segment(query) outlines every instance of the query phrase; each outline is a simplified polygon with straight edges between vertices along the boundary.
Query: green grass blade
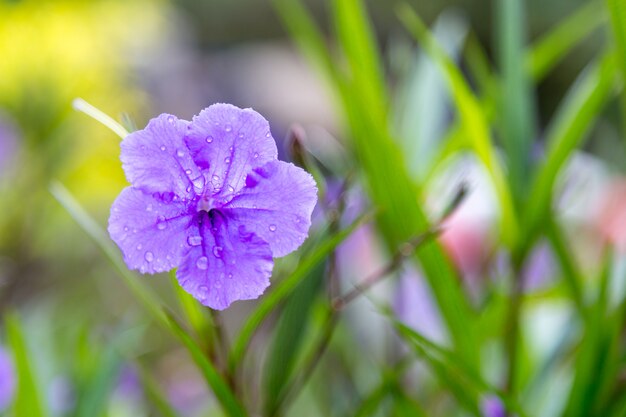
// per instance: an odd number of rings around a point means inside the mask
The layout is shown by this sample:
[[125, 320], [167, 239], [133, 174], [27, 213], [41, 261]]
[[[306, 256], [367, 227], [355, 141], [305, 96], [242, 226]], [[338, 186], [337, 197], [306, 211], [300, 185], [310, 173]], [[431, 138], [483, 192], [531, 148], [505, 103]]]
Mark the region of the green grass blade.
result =
[[162, 391], [157, 382], [147, 370], [143, 366], [139, 365], [137, 367], [146, 397], [162, 417], [179, 417], [176, 411], [169, 403], [166, 396]]
[[264, 377], [264, 403], [265, 415], [275, 415], [284, 394], [289, 387], [287, 383], [293, 375], [295, 364], [307, 330], [314, 302], [318, 295], [324, 279], [325, 263], [319, 263], [301, 282], [286, 302], [279, 321], [265, 366]]
[[615, 82], [615, 65], [612, 55], [606, 55], [580, 76], [578, 81], [569, 91], [547, 131], [547, 152], [545, 161], [541, 167], [530, 190], [530, 194], [523, 219], [525, 237], [524, 242], [530, 242], [551, 208], [553, 188], [559, 173], [567, 160], [575, 149], [580, 145], [593, 122], [611, 95]]
[[[392, 136], [386, 111], [388, 99], [379, 84], [385, 83], [377, 63], [373, 69], [364, 69], [366, 63], [379, 62], [372, 34], [360, 2], [351, 0], [345, 4], [334, 3], [333, 11], [341, 48], [345, 54], [340, 61], [346, 66], [334, 66], [345, 70], [332, 78], [334, 91], [338, 91], [349, 128], [348, 137], [365, 176], [368, 193], [375, 206], [381, 208], [381, 214], [376, 221], [389, 251], [395, 252], [399, 246], [411, 238], [427, 230], [430, 226], [427, 216], [417, 198], [419, 194], [416, 186], [412, 181], [397, 143]], [[465, 355], [478, 361], [478, 345], [470, 324], [472, 313], [466, 299], [459, 287], [456, 273], [437, 243], [433, 242], [419, 249], [417, 255], [457, 347]], [[286, 21], [286, 26], [296, 32], [300, 29]], [[302, 33], [296, 33], [292, 35], [297, 39]]]
[[490, 384], [468, 363], [454, 352], [431, 341], [419, 333], [394, 318], [391, 314], [387, 313], [398, 334], [413, 347], [418, 355], [424, 358], [438, 375], [439, 377], [444, 379], [445, 385], [457, 390], [456, 395], [460, 402], [465, 404], [470, 412], [476, 411], [476, 402], [479, 394], [492, 394], [500, 397], [509, 410], [516, 412], [521, 416], [526, 415], [518, 403], [503, 392], [497, 389]]
[[525, 66], [532, 79], [538, 82], [542, 80], [566, 54], [606, 21], [606, 13], [600, 2], [596, 0], [594, 1], [584, 2], [582, 6], [572, 14], [563, 20], [551, 31], [539, 38], [528, 50], [526, 54]]
[[265, 318], [281, 304], [293, 291], [302, 280], [314, 268], [325, 259], [328, 255], [333, 250], [349, 236], [371, 216], [365, 215], [360, 217], [349, 226], [326, 240], [314, 249], [310, 255], [306, 256], [289, 276], [278, 284], [270, 293], [263, 297], [255, 309], [248, 317], [241, 329], [234, 343], [229, 360], [229, 366], [232, 372], [238, 367], [255, 332]]
[[94, 376], [89, 382], [88, 386], [81, 387], [81, 391], [82, 395], [78, 399], [75, 413], [76, 417], [88, 417], [104, 415], [110, 393], [114, 387], [121, 368], [122, 359], [117, 352], [117, 347], [110, 345], [99, 359], [97, 370]]
[[167, 327], [167, 322], [161, 308], [161, 304], [156, 295], [130, 272], [121, 257], [119, 252], [106, 233], [62, 184], [58, 182], [52, 182], [49, 188], [51, 193], [54, 197], [65, 209], [68, 213], [97, 245], [103, 252], [111, 263], [115, 268], [127, 286], [141, 302], [148, 312], [159, 322]]
[[581, 317], [586, 320], [587, 316], [581, 287], [583, 280], [579, 272], [579, 267], [576, 262], [559, 226], [553, 217], [548, 222], [546, 233], [561, 269], [563, 276], [571, 294], [571, 297]]
[[512, 196], [508, 187], [504, 171], [498, 160], [491, 142], [488, 123], [485, 115], [459, 69], [446, 54], [411, 7], [404, 3], [398, 9], [398, 15], [404, 24], [421, 43], [434, 60], [438, 63], [445, 75], [447, 80], [464, 129], [468, 139], [468, 144], [485, 167], [489, 173], [497, 195], [502, 212], [500, 223], [504, 241], [509, 245], [513, 245], [518, 235], [519, 227]]
[[524, 29], [525, 23], [525, 15], [524, 4], [523, 0], [503, 0], [495, 3], [497, 12], [496, 16], [498, 47], [498, 59], [501, 76], [500, 96], [498, 98], [500, 112], [496, 113], [501, 116], [499, 123], [501, 130], [501, 137], [506, 156], [509, 181], [513, 195], [518, 205], [524, 196], [530, 171], [530, 158], [532, 142], [536, 135], [532, 95], [530, 84], [523, 66], [525, 37]]
[[201, 349], [189, 335], [180, 325], [172, 315], [165, 313], [169, 324], [173, 331], [183, 343], [189, 352], [194, 362], [203, 376], [205, 380], [214, 393], [216, 398], [227, 415], [233, 417], [245, 417], [247, 413], [237, 399], [235, 395], [211, 362], [207, 358]]
[[288, 0], [272, 0], [275, 9], [281, 18], [289, 32], [301, 50], [311, 62], [315, 64], [328, 79], [330, 82], [336, 77], [336, 66], [328, 52], [323, 35], [300, 1]]
[[[606, 0], [606, 4], [610, 15], [611, 27], [618, 60], [618, 64], [622, 79], [622, 83], [626, 81], [626, 3], [622, 0]], [[622, 120], [622, 135], [626, 138], [626, 89], [622, 88], [621, 100]]]
[[358, 89], [368, 106], [370, 115], [386, 120], [387, 97], [384, 78], [375, 40], [375, 35], [372, 29], [362, 2], [358, 0], [332, 0], [335, 23], [335, 28], [339, 42], [345, 54], [350, 69], [348, 77]]
[[14, 360], [14, 366], [17, 376], [16, 394], [13, 403], [13, 407], [14, 417], [43, 417], [46, 415], [39, 389], [32, 367], [33, 363], [23, 332], [21, 324], [16, 315], [12, 314], [7, 314], [5, 322], [8, 341], [12, 351]]

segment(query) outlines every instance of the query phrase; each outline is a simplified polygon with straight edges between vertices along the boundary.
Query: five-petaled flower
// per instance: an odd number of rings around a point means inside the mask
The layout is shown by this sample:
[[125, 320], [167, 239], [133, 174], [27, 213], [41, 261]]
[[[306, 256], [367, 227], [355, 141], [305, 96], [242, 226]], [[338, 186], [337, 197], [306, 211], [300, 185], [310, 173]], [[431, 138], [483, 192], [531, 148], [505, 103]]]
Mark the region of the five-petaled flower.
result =
[[267, 121], [253, 109], [243, 109], [227, 104], [215, 104], [205, 109], [190, 122], [165, 114], [152, 119], [145, 129], [131, 133], [121, 142], [121, 158], [126, 175], [131, 185], [122, 191], [112, 206], [108, 231], [123, 253], [128, 266], [143, 273], [157, 273], [177, 268], [176, 276], [181, 286], [203, 304], [215, 309], [224, 309], [236, 300], [253, 299], [261, 295], [269, 283], [274, 257], [281, 257], [297, 249], [307, 236], [311, 221], [311, 214], [317, 200], [316, 184], [310, 174], [292, 164], [277, 160], [277, 149]]

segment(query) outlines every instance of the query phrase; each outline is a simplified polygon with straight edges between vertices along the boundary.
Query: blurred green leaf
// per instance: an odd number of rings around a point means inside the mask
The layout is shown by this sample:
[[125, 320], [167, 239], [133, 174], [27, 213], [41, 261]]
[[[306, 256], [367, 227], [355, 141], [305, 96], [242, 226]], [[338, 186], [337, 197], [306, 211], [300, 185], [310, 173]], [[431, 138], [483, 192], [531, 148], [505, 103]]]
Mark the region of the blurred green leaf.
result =
[[553, 188], [559, 173], [567, 160], [578, 146], [582, 142], [594, 121], [611, 95], [615, 82], [615, 69], [614, 56], [606, 54], [580, 75], [578, 81], [574, 84], [561, 104], [546, 133], [547, 150], [545, 160], [537, 173], [530, 190], [528, 201], [523, 219], [525, 237], [522, 241], [529, 245], [551, 208]]
[[169, 403], [166, 396], [162, 391], [157, 382], [144, 366], [138, 365], [137, 367], [139, 375], [140, 376], [146, 397], [150, 400], [150, 404], [152, 404], [162, 417], [178, 417], [178, 414], [175, 410]]
[[[387, 113], [388, 98], [385, 94], [384, 79], [373, 34], [360, 1], [350, 0], [346, 2], [335, 1], [332, 7], [335, 27], [343, 56], [339, 59], [340, 65], [334, 63], [326, 70], [332, 73], [329, 78], [333, 83], [334, 90], [338, 92], [350, 128], [349, 135], [357, 158], [363, 169], [369, 194], [374, 204], [382, 210], [377, 222], [388, 249], [393, 252], [402, 244], [430, 227], [428, 219], [418, 200], [418, 189], [411, 179], [397, 143], [392, 136]], [[472, 313], [463, 294], [459, 289], [457, 276], [438, 243], [434, 241], [418, 250], [417, 255], [457, 347], [466, 356], [478, 361], [478, 345], [471, 327]], [[308, 36], [318, 36], [318, 31], [311, 33], [307, 30], [311, 25], [302, 28], [288, 21], [290, 17], [285, 15], [285, 24], [309, 56], [317, 56], [322, 62], [327, 61], [328, 53], [317, 49], [313, 50], [311, 45], [320, 46], [319, 42], [305, 42]]]
[[215, 325], [208, 314], [206, 314], [206, 308], [199, 303], [193, 296], [185, 291], [180, 285], [177, 280], [175, 270], [170, 271], [170, 279], [178, 300], [188, 321], [195, 333], [204, 350], [211, 356], [215, 348], [214, 344], [216, 336], [214, 329]]
[[[626, 82], [626, 3], [622, 0], [606, 0], [606, 3], [610, 16], [613, 37], [616, 49], [616, 53], [618, 60], [618, 66], [621, 73], [622, 82]], [[626, 138], [626, 88], [622, 88], [621, 102], [622, 118], [622, 135]]]
[[92, 417], [103, 416], [106, 410], [108, 398], [115, 385], [121, 367], [122, 359], [117, 351], [117, 347], [113, 344], [109, 344], [106, 350], [97, 360], [97, 369], [95, 375], [88, 381], [86, 385], [79, 387], [80, 394], [77, 399], [76, 411], [75, 413], [76, 417]]
[[243, 417], [247, 415], [244, 408], [239, 402], [237, 398], [228, 385], [214, 366], [207, 358], [201, 349], [171, 314], [165, 312], [168, 322], [175, 333], [183, 343], [189, 352], [194, 362], [202, 374], [205, 380], [212, 390], [226, 414], [232, 417]]
[[44, 417], [46, 414], [35, 375], [32, 368], [34, 364], [33, 357], [27, 345], [20, 321], [15, 314], [7, 314], [5, 320], [6, 329], [8, 341], [12, 351], [14, 360], [14, 365], [17, 377], [16, 393], [13, 403], [14, 417]]
[[328, 255], [333, 250], [367, 220], [371, 216], [367, 214], [360, 217], [349, 226], [336, 234], [327, 238], [327, 239], [313, 249], [311, 254], [308, 254], [288, 277], [276, 285], [273, 291], [263, 297], [255, 309], [248, 317], [241, 329], [238, 336], [233, 345], [229, 361], [229, 366], [232, 371], [236, 369], [239, 365], [244, 356], [251, 339], [257, 329], [266, 317], [280, 305], [293, 291], [298, 285], [310, 272], [314, 268], [325, 259]]
[[386, 314], [392, 322], [398, 334], [412, 346], [418, 355], [426, 360], [440, 378], [444, 381], [446, 386], [452, 389], [460, 402], [465, 404], [469, 412], [477, 411], [477, 404], [478, 394], [491, 394], [500, 397], [509, 410], [514, 411], [521, 417], [525, 414], [518, 403], [490, 384], [460, 356], [454, 352], [431, 341], [413, 329], [393, 317], [388, 311]]
[[295, 363], [308, 327], [314, 302], [324, 281], [325, 263], [321, 262], [314, 267], [296, 288], [286, 302], [279, 320], [265, 365], [263, 385], [264, 389], [264, 405], [265, 415], [274, 415], [286, 390], [290, 387], [287, 383], [293, 375]]
[[525, 66], [531, 77], [537, 82], [541, 81], [567, 53], [599, 27], [606, 21], [606, 13], [600, 2], [599, 0], [584, 2], [580, 8], [557, 24], [555, 28], [543, 36], [530, 47], [526, 53]]
[[168, 323], [160, 307], [161, 303], [153, 292], [139, 280], [133, 273], [129, 271], [121, 256], [119, 251], [112, 242], [107, 234], [89, 214], [84, 209], [80, 204], [72, 195], [61, 183], [55, 181], [50, 184], [49, 189], [54, 198], [63, 206], [68, 213], [97, 245], [101, 249], [118, 273], [128, 287], [141, 302], [148, 312], [161, 324], [167, 327]]
[[503, 168], [498, 160], [491, 142], [488, 123], [485, 115], [459, 69], [449, 58], [415, 12], [406, 3], [402, 3], [396, 12], [405, 25], [439, 65], [446, 76], [455, 103], [459, 113], [461, 124], [467, 136], [468, 144], [485, 167], [490, 175], [497, 195], [502, 213], [500, 221], [501, 232], [504, 240], [508, 245], [513, 245], [518, 236], [519, 228], [513, 200], [506, 182]]
[[611, 371], [611, 358], [610, 351], [612, 338], [621, 333], [621, 325], [615, 326], [613, 322], [608, 321], [608, 297], [612, 260], [612, 256], [605, 256], [601, 273], [597, 297], [590, 312], [590, 320], [585, 328], [575, 360], [575, 375], [568, 402], [564, 415], [572, 417], [598, 415], [594, 413], [593, 407], [599, 396], [603, 386], [607, 381], [602, 378], [607, 368]]
[[511, 191], [518, 205], [525, 195], [530, 169], [531, 145], [536, 136], [533, 103], [533, 93], [523, 65], [525, 38], [524, 28], [526, 23], [524, 5], [523, 0], [503, 0], [495, 2], [497, 15], [497, 29], [496, 33], [499, 69], [501, 74], [501, 85], [499, 89], [498, 105], [498, 121], [501, 131], [501, 138], [506, 156], [506, 163]]
[[579, 313], [583, 319], [587, 319], [586, 309], [581, 288], [582, 278], [579, 273], [580, 268], [576, 263], [576, 259], [572, 256], [573, 254], [556, 220], [552, 217], [547, 223], [546, 233], [561, 269], [561, 271], [571, 293], [571, 297]]

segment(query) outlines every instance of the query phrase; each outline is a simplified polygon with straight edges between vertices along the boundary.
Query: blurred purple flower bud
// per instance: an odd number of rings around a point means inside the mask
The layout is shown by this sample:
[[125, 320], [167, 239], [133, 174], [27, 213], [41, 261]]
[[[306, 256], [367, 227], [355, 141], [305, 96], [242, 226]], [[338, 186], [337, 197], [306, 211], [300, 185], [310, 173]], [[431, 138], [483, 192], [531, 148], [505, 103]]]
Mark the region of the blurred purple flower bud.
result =
[[506, 411], [504, 406], [501, 400], [495, 396], [491, 395], [483, 398], [481, 402], [481, 412], [484, 417], [506, 417]]
[[0, 411], [4, 410], [11, 404], [15, 390], [15, 386], [16, 380], [12, 360], [9, 354], [2, 348], [0, 348]]

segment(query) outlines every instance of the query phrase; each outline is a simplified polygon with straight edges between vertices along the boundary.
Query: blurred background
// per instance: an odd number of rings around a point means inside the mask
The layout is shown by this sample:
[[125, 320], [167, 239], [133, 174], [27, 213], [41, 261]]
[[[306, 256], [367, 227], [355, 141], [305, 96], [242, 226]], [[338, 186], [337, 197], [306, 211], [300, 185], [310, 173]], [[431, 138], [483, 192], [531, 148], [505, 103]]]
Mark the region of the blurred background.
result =
[[[346, 126], [346, 117], [332, 85], [296, 48], [271, 2], [259, 0], [91, 0], [0, 0], [0, 312], [19, 317], [36, 386], [49, 416], [81, 415], [98, 403], [98, 416], [159, 416], [137, 368], [137, 360], [149, 368], [158, 387], [181, 416], [218, 415], [215, 401], [181, 345], [153, 327], [101, 251], [48, 191], [53, 180], [64, 184], [99, 225], [106, 226], [111, 202], [127, 184], [119, 160], [119, 139], [110, 130], [72, 108], [72, 101], [79, 96], [132, 129], [144, 127], [150, 118], [166, 111], [188, 120], [206, 106], [220, 101], [255, 109], [268, 119], [282, 159], [291, 159], [289, 135], [291, 125], [301, 125], [304, 146], [324, 168], [328, 205], [333, 208], [332, 189], [343, 200], [342, 225], [373, 206], [364, 182], [342, 190], [342, 180], [360, 170]], [[452, 100], [441, 73], [417, 45], [387, 0], [366, 1], [385, 70], [394, 129], [409, 174], [420, 186], [423, 206], [434, 219], [463, 182], [471, 191], [439, 240], [473, 306], [480, 310], [503, 285], [499, 280], [510, 268], [510, 255], [500, 234], [498, 201], [485, 169], [474, 158], [462, 155], [434, 168], [429, 166], [454, 119]], [[610, 101], [591, 127], [585, 145], [573, 155], [559, 180], [555, 203], [582, 275], [595, 276], [603, 268], [601, 246], [608, 240], [618, 249], [626, 249], [626, 153], [623, 149], [619, 100]], [[346, 415], [381, 376], [369, 370], [399, 353], [385, 342], [392, 332], [365, 298], [353, 304], [335, 344], [339, 345], [330, 360], [338, 375], [326, 369], [295, 404], [289, 415]], [[499, 40], [494, 2], [481, 0], [409, 1], [464, 73], [476, 73], [471, 56], [482, 56], [487, 64], [496, 67]], [[608, 18], [601, 2], [581, 14], [591, 28], [539, 78], [532, 94], [535, 131], [531, 154], [539, 160], [544, 153], [545, 131], [570, 87], [610, 39]], [[558, 343], [549, 336], [566, 325], [572, 307], [563, 292], [553, 246], [538, 238], [523, 266], [528, 290], [537, 302], [524, 313], [530, 320], [525, 354], [542, 356]], [[450, 339], [430, 289], [418, 265], [411, 265], [373, 291], [388, 302], [404, 322], [442, 344]], [[391, 255], [372, 224], [360, 229], [339, 248], [337, 272], [344, 290], [384, 264]], [[581, 0], [524, 1], [526, 42], [531, 45], [589, 2]], [[538, 404], [528, 415], [559, 415], [567, 398], [567, 389], [533, 393]], [[334, 33], [327, 1], [304, 1], [332, 48]], [[238, 302], [222, 317], [227, 333], [234, 335], [255, 302]], [[169, 276], [140, 276], [172, 305], [176, 305]], [[464, 415], [442, 398], [429, 405], [425, 415]], [[430, 379], [419, 365], [407, 376], [408, 386], [427, 387]], [[0, 409], [12, 416], [13, 395], [2, 396], [3, 376], [0, 370]], [[573, 377], [556, 372], [549, 387], [570, 386]], [[278, 260], [275, 280], [292, 269], [295, 259]], [[501, 416], [498, 402], [483, 406], [483, 416]], [[265, 352], [270, 330], [264, 329], [256, 343]], [[337, 394], [319, 392], [326, 377]], [[345, 353], [356, 342], [361, 347], [352, 359]], [[483, 89], [479, 79], [469, 77], [472, 88]], [[15, 353], [5, 358], [15, 373]], [[325, 222], [321, 207], [315, 221], [318, 226]], [[5, 393], [16, 393], [7, 376]], [[0, 336], [0, 344], [7, 353], [7, 337]], [[99, 394], [85, 394], [98, 384]], [[496, 365], [484, 373], [499, 374]], [[393, 415], [384, 407], [377, 415]], [[504, 315], [496, 306], [489, 314]]]

